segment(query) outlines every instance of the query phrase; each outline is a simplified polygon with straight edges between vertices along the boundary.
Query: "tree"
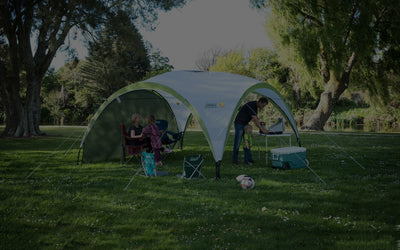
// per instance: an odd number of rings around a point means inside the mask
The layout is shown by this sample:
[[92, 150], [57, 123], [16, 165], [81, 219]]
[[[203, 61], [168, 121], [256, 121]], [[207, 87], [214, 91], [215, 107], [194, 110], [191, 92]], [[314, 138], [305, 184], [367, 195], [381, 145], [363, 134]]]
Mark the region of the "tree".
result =
[[[41, 81], [45, 74], [58, 48], [63, 44], [66, 37], [72, 27], [85, 23], [93, 27], [96, 23], [101, 11], [100, 3], [95, 1], [82, 3], [76, 3], [79, 1], [2, 1], [0, 7], [0, 35], [7, 40], [8, 59], [6, 62], [6, 70], [9, 78], [2, 82], [2, 88], [6, 89], [2, 94], [2, 100], [6, 109], [6, 127], [4, 134], [8, 135], [19, 136], [37, 135], [41, 134], [39, 129], [41, 106], [40, 94], [41, 88]], [[21, 81], [26, 81], [26, 94], [22, 99], [19, 95], [20, 90], [25, 86], [21, 86]], [[37, 40], [36, 48], [32, 48], [31, 40], [31, 34]], [[21, 79], [21, 72], [26, 71], [26, 79]]]
[[143, 78], [150, 69], [150, 64], [145, 47], [140, 34], [130, 19], [126, 12], [120, 11], [116, 14], [110, 14], [103, 29], [99, 32], [98, 37], [94, 42], [89, 43], [89, 55], [86, 62], [80, 68], [83, 78], [87, 81], [87, 85], [93, 90], [94, 94], [102, 98], [102, 102], [110, 95], [119, 89], [125, 86], [130, 82], [135, 82]]
[[212, 71], [219, 71], [224, 72], [233, 73], [246, 76], [251, 76], [251, 73], [248, 66], [248, 63], [245, 56], [244, 57], [243, 51], [237, 50], [218, 57], [217, 59], [217, 63], [215, 65], [211, 66], [209, 70]]
[[[56, 72], [59, 77], [60, 85], [66, 89], [70, 95], [69, 102], [67, 106], [66, 105], [67, 110], [64, 110], [64, 114], [69, 121], [76, 124], [81, 124], [90, 119], [90, 115], [94, 113], [98, 107], [98, 106], [104, 99], [100, 96], [96, 94], [87, 82], [83, 77], [80, 69], [86, 61], [80, 61], [76, 60], [66, 64]], [[74, 112], [70, 112], [71, 109]]]
[[[383, 62], [391, 57], [388, 52], [395, 50], [400, 42], [399, 17], [400, 2], [381, 0], [374, 1], [342, 0], [309, 1], [305, 0], [298, 1], [282, 0], [277, 1], [263, 0], [250, 0], [255, 8], [268, 8], [270, 12], [267, 21], [267, 33], [274, 42], [274, 46], [282, 61], [287, 64], [300, 75], [311, 75], [323, 89], [319, 99], [319, 103], [313, 114], [303, 128], [305, 129], [322, 130], [340, 97], [350, 84], [362, 80], [351, 77], [353, 71], [374, 71], [373, 65], [379, 56]], [[368, 69], [362, 69], [365, 65]], [[308, 84], [314, 84], [310, 80]]]
[[164, 57], [159, 49], [154, 50], [152, 45], [150, 44], [152, 43], [147, 42], [146, 46], [147, 52], [149, 56], [151, 70], [147, 74], [145, 78], [149, 78], [166, 72], [172, 71], [174, 68], [173, 66], [169, 64], [169, 59], [168, 57]]
[[63, 113], [62, 109], [65, 105], [68, 99], [68, 93], [64, 87], [64, 86], [60, 84], [60, 78], [59, 76], [52, 67], [45, 75], [42, 81], [41, 99], [42, 99], [41, 123], [45, 122], [49, 123], [58, 124], [62, 124]]
[[[129, 16], [133, 19], [140, 19], [144, 22], [152, 22], [157, 18], [156, 9], [169, 10], [174, 7], [183, 5], [187, 0], [151, 0], [144, 2], [140, 0], [113, 0], [109, 1], [99, 0], [82, 1], [78, 0], [68, 0], [52, 1], [48, 0], [38, 1], [1, 0], [0, 5], [0, 40], [6, 44], [2, 45], [7, 51], [6, 58], [0, 57], [0, 70], [5, 71], [1, 79], [1, 100], [6, 110], [6, 127], [3, 135], [16, 136], [29, 136], [42, 134], [39, 128], [41, 105], [40, 95], [41, 89], [41, 82], [58, 49], [63, 45], [68, 34], [76, 29], [89, 32], [103, 23], [107, 13], [115, 12], [120, 9], [129, 11]], [[20, 97], [20, 91], [25, 88], [20, 82], [25, 80], [20, 77], [22, 71], [26, 71], [26, 96]], [[30, 43], [33, 37], [34, 42]]]
[[215, 65], [217, 62], [218, 57], [225, 56], [231, 52], [233, 51], [227, 51], [220, 48], [212, 48], [210, 49], [209, 49], [202, 54], [200, 58], [197, 59], [195, 63], [198, 69], [204, 71], [209, 71], [211, 67]]

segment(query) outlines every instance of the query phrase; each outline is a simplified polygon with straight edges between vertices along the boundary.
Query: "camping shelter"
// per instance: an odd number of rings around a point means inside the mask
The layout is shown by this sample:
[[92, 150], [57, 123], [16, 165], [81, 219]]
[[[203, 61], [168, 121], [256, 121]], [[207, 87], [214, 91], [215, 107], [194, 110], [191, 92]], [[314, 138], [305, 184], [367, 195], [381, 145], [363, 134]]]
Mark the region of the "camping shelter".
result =
[[281, 96], [268, 84], [248, 77], [228, 73], [195, 71], [175, 71], [161, 74], [146, 80], [125, 87], [112, 94], [99, 108], [91, 120], [83, 138], [80, 146], [83, 151], [82, 162], [92, 162], [103, 161], [118, 157], [120, 153], [120, 123], [129, 124], [132, 113], [138, 113], [143, 115], [154, 114], [157, 119], [166, 119], [169, 123], [169, 130], [180, 132], [185, 132], [187, 122], [192, 114], [196, 118], [207, 140], [216, 163], [217, 177], [219, 177], [219, 170], [224, 151], [226, 140], [235, 117], [245, 97], [252, 92], [267, 97], [282, 113], [291, 126], [300, 145], [299, 134], [291, 112]]

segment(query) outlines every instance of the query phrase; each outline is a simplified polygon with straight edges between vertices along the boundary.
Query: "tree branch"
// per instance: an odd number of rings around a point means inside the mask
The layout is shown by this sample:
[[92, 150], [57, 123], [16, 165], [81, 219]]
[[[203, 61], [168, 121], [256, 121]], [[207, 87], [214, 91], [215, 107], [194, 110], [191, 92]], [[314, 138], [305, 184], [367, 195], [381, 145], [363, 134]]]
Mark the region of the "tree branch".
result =
[[299, 7], [294, 4], [290, 3], [288, 5], [295, 9], [297, 11], [307, 19], [308, 19], [312, 22], [316, 24], [317, 26], [321, 27], [323, 26], [323, 22], [321, 21], [316, 17], [308, 13], [307, 13], [304, 11]]
[[343, 43], [346, 44], [352, 30], [352, 28], [351, 27], [355, 17], [355, 15], [357, 11], [358, 7], [358, 3], [356, 1], [353, 5], [352, 11], [350, 15], [349, 22], [348, 22], [346, 34], [343, 40]]

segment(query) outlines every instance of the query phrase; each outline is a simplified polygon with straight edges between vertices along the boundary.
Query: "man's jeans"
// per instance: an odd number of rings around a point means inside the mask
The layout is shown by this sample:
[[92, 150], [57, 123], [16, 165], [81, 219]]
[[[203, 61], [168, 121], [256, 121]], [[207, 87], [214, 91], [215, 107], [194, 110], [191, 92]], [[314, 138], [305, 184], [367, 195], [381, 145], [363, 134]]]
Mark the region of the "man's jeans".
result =
[[244, 128], [245, 125], [235, 123], [234, 125], [235, 129], [235, 135], [233, 151], [233, 161], [236, 162], [238, 161], [238, 155], [241, 142], [243, 136], [243, 132]]

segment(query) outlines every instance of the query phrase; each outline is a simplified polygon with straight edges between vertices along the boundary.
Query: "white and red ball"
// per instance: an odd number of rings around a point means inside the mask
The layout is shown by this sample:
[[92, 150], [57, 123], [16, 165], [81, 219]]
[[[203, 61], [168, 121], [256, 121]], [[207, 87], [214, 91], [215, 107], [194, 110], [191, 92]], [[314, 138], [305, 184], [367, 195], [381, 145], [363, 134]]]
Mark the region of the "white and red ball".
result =
[[250, 176], [243, 174], [238, 176], [237, 175], [236, 179], [239, 183], [240, 182], [244, 179], [242, 178], [248, 177]]
[[253, 179], [251, 177], [247, 176], [245, 177], [241, 180], [241, 185], [242, 189], [253, 189], [255, 187], [255, 183]]

